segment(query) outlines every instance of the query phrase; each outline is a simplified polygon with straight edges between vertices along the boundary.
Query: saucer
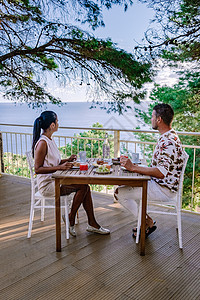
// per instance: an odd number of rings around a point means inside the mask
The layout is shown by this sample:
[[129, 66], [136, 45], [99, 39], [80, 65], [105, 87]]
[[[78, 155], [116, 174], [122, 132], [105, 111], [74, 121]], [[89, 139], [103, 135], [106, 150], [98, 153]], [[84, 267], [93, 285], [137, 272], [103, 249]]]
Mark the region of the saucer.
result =
[[121, 166], [121, 168], [123, 171], [124, 172], [130, 172], [130, 173], [134, 171], [130, 171], [125, 168], [126, 167]]
[[139, 160], [137, 161], [130, 161], [134, 164], [141, 164], [141, 161]]

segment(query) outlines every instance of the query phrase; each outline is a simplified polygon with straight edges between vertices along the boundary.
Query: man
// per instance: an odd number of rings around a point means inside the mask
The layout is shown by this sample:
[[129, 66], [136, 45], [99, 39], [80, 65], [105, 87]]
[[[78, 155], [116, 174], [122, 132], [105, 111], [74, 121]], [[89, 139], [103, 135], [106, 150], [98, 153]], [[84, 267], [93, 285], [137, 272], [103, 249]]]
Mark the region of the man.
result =
[[[158, 130], [161, 135], [158, 141], [153, 154], [151, 165], [150, 167], [139, 166], [132, 163], [130, 159], [123, 157], [120, 159], [121, 165], [130, 171], [145, 175], [151, 176], [151, 179], [148, 183], [147, 200], [162, 202], [163, 204], [171, 199], [175, 199], [184, 160], [183, 151], [181, 143], [176, 133], [172, 128], [172, 122], [174, 114], [173, 110], [170, 105], [162, 103], [157, 105], [153, 108], [152, 119], [151, 117], [152, 128]], [[120, 203], [135, 215], [137, 215], [137, 207], [142, 196], [141, 187], [134, 188], [126, 186], [120, 186], [115, 190], [114, 196]], [[156, 229], [155, 223], [147, 214], [146, 221], [146, 237]], [[133, 231], [133, 237], [135, 237], [137, 229], [136, 227]]]

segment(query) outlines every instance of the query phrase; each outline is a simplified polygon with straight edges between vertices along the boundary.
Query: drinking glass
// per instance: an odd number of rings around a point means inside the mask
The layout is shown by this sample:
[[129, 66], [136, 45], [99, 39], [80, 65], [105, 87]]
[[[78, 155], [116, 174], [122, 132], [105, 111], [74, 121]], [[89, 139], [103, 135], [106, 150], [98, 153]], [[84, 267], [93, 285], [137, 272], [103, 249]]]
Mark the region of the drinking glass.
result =
[[125, 154], [120, 154], [120, 158], [124, 157], [127, 158], [128, 158], [128, 154], [127, 153]]
[[86, 172], [88, 169], [88, 163], [86, 163], [82, 162], [81, 164], [80, 162], [80, 172], [82, 173], [86, 173]]
[[132, 162], [134, 163], [138, 163], [139, 161], [139, 153], [132, 153]]
[[86, 162], [86, 151], [80, 151], [79, 153], [80, 161], [82, 162]]

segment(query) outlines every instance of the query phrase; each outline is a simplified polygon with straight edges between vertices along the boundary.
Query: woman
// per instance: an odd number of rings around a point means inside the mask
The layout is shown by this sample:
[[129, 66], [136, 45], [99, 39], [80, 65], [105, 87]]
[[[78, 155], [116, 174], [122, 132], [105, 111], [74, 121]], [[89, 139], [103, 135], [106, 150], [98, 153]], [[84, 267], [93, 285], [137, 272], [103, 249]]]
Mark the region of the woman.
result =
[[[61, 159], [59, 151], [52, 137], [53, 133], [58, 130], [58, 121], [57, 116], [54, 112], [50, 111], [45, 111], [34, 121], [33, 137], [32, 152], [35, 162], [35, 173], [39, 175], [37, 175], [38, 185], [40, 193], [46, 197], [51, 196], [51, 197], [55, 196], [55, 187], [54, 180], [51, 175], [58, 170], [66, 170], [70, 169], [73, 165], [73, 161], [76, 159], [76, 155], [72, 155], [70, 158], [62, 160]], [[97, 222], [94, 215], [93, 206], [90, 189], [88, 185], [78, 184], [72, 185], [61, 185], [60, 191], [61, 195], [68, 195], [73, 192], [75, 192], [75, 194], [69, 216], [69, 232], [72, 236], [76, 236], [75, 228], [74, 228], [76, 213], [82, 203], [88, 218], [88, 224], [87, 231], [102, 234], [109, 234], [110, 231], [100, 226]], [[42, 135], [40, 137], [41, 129], [43, 129]]]

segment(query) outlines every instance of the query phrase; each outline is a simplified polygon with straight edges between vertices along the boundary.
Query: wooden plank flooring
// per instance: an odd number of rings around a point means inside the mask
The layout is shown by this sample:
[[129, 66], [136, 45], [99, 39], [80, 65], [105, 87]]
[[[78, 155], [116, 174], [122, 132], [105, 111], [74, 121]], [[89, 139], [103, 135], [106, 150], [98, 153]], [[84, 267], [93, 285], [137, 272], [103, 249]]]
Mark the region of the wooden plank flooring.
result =
[[30, 205], [30, 180], [17, 177], [4, 175], [0, 179], [0, 225], [1, 229], [0, 242], [0, 300], [50, 300], [63, 299], [78, 300], [110, 300], [117, 299], [122, 300], [139, 299], [179, 299], [186, 300], [200, 299], [200, 216], [183, 213], [182, 219], [183, 229], [183, 252], [178, 247], [178, 242], [176, 230], [176, 216], [152, 215], [157, 222], [158, 229], [146, 240], [146, 257], [139, 256], [139, 247], [132, 238], [131, 229], [136, 223], [132, 215], [117, 203], [113, 203], [112, 197], [97, 193], [93, 193], [95, 212], [98, 222], [111, 230], [111, 236], [103, 236], [87, 233], [85, 229], [87, 225], [86, 215], [82, 208], [79, 212], [80, 222], [76, 227], [77, 238], [70, 237], [69, 242], [65, 238], [64, 226], [62, 224], [62, 253], [55, 253], [55, 221], [54, 210], [46, 210], [44, 223], [40, 221], [40, 214], [36, 211], [31, 239], [26, 238], [27, 234]]

